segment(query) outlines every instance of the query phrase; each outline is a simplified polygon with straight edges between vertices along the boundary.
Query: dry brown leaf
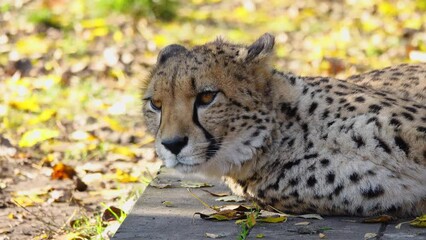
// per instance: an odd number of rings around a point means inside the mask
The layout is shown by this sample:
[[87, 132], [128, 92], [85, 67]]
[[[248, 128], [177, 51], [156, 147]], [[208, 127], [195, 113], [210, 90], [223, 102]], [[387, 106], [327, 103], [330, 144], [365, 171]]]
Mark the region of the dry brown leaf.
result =
[[244, 212], [232, 210], [225, 210], [217, 212], [210, 214], [205, 214], [198, 212], [195, 213], [195, 215], [199, 214], [201, 218], [205, 220], [211, 220], [224, 221], [233, 220], [242, 219], [246, 218], [246, 214]]
[[51, 179], [54, 180], [72, 179], [75, 175], [76, 177], [76, 172], [74, 168], [61, 162], [56, 164], [53, 167], [53, 171], [51, 175]]
[[231, 196], [227, 196], [216, 198], [215, 201], [234, 202], [244, 202], [245, 200], [245, 198], [240, 196], [232, 195]]
[[82, 191], [86, 191], [88, 187], [88, 185], [82, 181], [78, 176], [75, 180], [75, 188], [76, 190], [81, 192]]
[[161, 182], [157, 180], [153, 180], [152, 182], [151, 180], [150, 186], [161, 189], [165, 188], [169, 188], [172, 187], [172, 183], [168, 182]]
[[198, 182], [182, 182], [180, 186], [186, 188], [200, 188], [209, 187], [213, 187], [213, 185], [208, 183]]
[[202, 189], [202, 191], [204, 191], [215, 197], [223, 197], [231, 195], [231, 193], [229, 192], [221, 192], [217, 193], [210, 191], [206, 189]]
[[362, 220], [363, 223], [387, 223], [392, 221], [396, 219], [395, 218], [391, 216], [387, 215], [382, 215], [380, 216], [368, 218]]
[[287, 221], [287, 216], [279, 214], [275, 214], [277, 215], [263, 216], [259, 216], [257, 219], [258, 222], [272, 223], [276, 223], [285, 222]]
[[125, 213], [120, 209], [116, 207], [112, 206], [111, 206], [107, 208], [102, 215], [102, 220], [105, 221], [114, 221], [120, 219]]

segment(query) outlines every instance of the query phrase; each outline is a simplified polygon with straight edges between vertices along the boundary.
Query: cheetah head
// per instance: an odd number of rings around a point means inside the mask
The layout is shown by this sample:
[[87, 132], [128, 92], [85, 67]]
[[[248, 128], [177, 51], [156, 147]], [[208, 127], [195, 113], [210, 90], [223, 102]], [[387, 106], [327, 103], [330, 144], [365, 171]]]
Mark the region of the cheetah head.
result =
[[189, 50], [182, 46], [174, 44], [166, 47], [160, 52], [155, 66], [144, 89], [144, 98], [143, 109], [145, 122], [149, 131], [156, 137], [155, 147], [158, 154], [167, 167], [172, 167], [184, 172], [197, 172], [213, 176], [223, 176], [234, 167], [238, 167], [248, 160], [262, 148], [266, 146], [271, 134], [274, 117], [271, 112], [271, 88], [269, 79], [272, 75], [272, 67], [266, 63], [273, 48], [275, 38], [269, 34], [265, 34], [249, 46], [230, 44], [220, 39], [194, 48]]

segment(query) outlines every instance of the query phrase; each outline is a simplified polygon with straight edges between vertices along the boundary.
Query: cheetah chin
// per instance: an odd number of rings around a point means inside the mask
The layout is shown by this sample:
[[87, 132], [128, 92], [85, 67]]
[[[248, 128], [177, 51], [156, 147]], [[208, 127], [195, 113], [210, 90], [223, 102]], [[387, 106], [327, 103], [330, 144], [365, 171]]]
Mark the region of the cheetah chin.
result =
[[328, 77], [303, 77], [273, 69], [271, 62], [275, 38], [269, 34], [265, 34], [249, 46], [228, 43], [221, 39], [189, 49], [177, 44], [170, 45], [162, 50], [144, 88], [143, 112], [147, 128], [156, 138], [155, 149], [167, 167], [175, 168], [184, 173], [198, 173], [223, 179], [235, 193], [257, 202], [261, 207], [296, 213], [317, 213], [327, 215], [348, 215], [369, 216], [383, 214], [391, 214], [397, 216], [412, 216], [426, 213], [426, 82], [426, 64], [403, 64], [352, 76], [345, 80]]

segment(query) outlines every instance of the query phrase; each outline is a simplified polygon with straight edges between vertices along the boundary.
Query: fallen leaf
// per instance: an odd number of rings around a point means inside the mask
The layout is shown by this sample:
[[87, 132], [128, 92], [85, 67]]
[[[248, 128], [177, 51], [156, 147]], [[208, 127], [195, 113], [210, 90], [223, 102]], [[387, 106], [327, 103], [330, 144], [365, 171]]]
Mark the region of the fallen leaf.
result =
[[39, 143], [49, 139], [55, 138], [59, 136], [59, 131], [55, 130], [47, 129], [43, 129], [39, 128], [41, 129], [35, 129], [25, 132], [19, 142], [19, 146], [22, 147], [31, 147]]
[[102, 220], [107, 222], [112, 221], [118, 220], [123, 216], [125, 215], [124, 211], [118, 208], [113, 206], [109, 206], [104, 212], [102, 215]]
[[169, 201], [162, 201], [162, 204], [167, 207], [174, 207], [174, 206], [173, 202]]
[[13, 108], [24, 111], [32, 112], [36, 113], [40, 111], [40, 106], [38, 102], [35, 98], [26, 98], [28, 99], [20, 100], [13, 100], [9, 102], [9, 105]]
[[124, 183], [138, 182], [139, 180], [140, 179], [127, 173], [120, 169], [118, 169], [116, 170], [116, 174], [115, 176], [118, 181]]
[[294, 225], [299, 226], [305, 226], [310, 224], [310, 222], [306, 222], [308, 221], [304, 222], [299, 222], [294, 224]]
[[202, 189], [202, 191], [204, 191], [215, 197], [223, 197], [231, 195], [230, 192], [224, 192], [218, 193], [212, 192], [206, 189]]
[[122, 155], [131, 158], [135, 158], [136, 156], [135, 152], [130, 148], [125, 146], [116, 146], [110, 151], [116, 154]]
[[[8, 234], [14, 231], [12, 230], [14, 229], [7, 227], [3, 227], [5, 228], [0, 228], [0, 234]], [[6, 239], [8, 238], [3, 238]]]
[[416, 227], [422, 228], [426, 228], [426, 214], [423, 215], [419, 217], [418, 217], [410, 222], [410, 225]]
[[287, 217], [286, 216], [277, 214], [278, 215], [263, 216], [259, 216], [257, 219], [258, 222], [273, 223], [278, 223], [287, 221]]
[[150, 186], [161, 189], [166, 188], [172, 187], [172, 183], [168, 182], [160, 182], [157, 180], [153, 180], [152, 182], [151, 180]]
[[35, 125], [40, 123], [45, 122], [49, 120], [56, 115], [56, 110], [50, 109], [45, 109], [36, 117], [32, 119], [28, 122], [31, 125]]
[[23, 37], [18, 40], [16, 44], [16, 50], [20, 53], [25, 55], [42, 54], [46, 53], [48, 50], [49, 46], [44, 38], [40, 36], [34, 35], [26, 37]]
[[74, 168], [61, 162], [56, 164], [53, 167], [53, 171], [51, 175], [51, 179], [53, 180], [60, 179], [58, 180], [68, 179], [72, 179], [75, 175], [76, 177], [76, 172]]
[[319, 233], [319, 238], [322, 239], [326, 238], [326, 235], [322, 233]]
[[88, 187], [89, 186], [78, 177], [75, 180], [75, 189], [78, 191], [83, 192], [81, 191], [86, 191]]
[[226, 237], [227, 235], [222, 233], [218, 234], [210, 233], [205, 233], [205, 236], [208, 238], [212, 238], [214, 239]]
[[314, 219], [323, 220], [323, 219], [320, 215], [316, 214], [305, 214], [301, 215], [297, 215], [294, 217], [298, 217], [308, 219]]
[[46, 200], [36, 195], [31, 195], [33, 196], [17, 196], [12, 198], [12, 202], [16, 203], [19, 206], [26, 207], [33, 206], [36, 204], [44, 203], [45, 201]]
[[224, 210], [222, 211], [217, 212], [210, 214], [205, 214], [198, 212], [197, 212], [193, 215], [200, 215], [201, 218], [205, 220], [210, 220], [225, 221], [241, 219], [246, 217], [245, 213], [243, 212], [232, 210]]
[[198, 188], [209, 187], [213, 187], [213, 185], [208, 183], [196, 182], [182, 182], [180, 186], [186, 188]]
[[258, 214], [258, 212], [254, 211], [250, 212], [247, 216], [247, 219], [246, 223], [247, 227], [251, 229], [252, 228], [256, 225], [258, 218], [257, 220]]
[[333, 228], [325, 226], [326, 227], [321, 227], [317, 229], [320, 231], [326, 231], [334, 229]]
[[258, 209], [254, 206], [242, 205], [243, 204], [239, 205], [226, 205], [222, 207], [220, 207], [220, 210], [232, 210], [244, 212], [249, 212], [257, 210]]
[[264, 238], [264, 234], [258, 233], [260, 234], [258, 234], [254, 237], [259, 238]]
[[366, 233], [364, 236], [364, 240], [376, 238], [377, 234], [375, 233]]
[[396, 219], [395, 218], [391, 216], [387, 215], [382, 215], [380, 216], [368, 218], [362, 220], [363, 223], [387, 223], [392, 221]]
[[234, 202], [244, 202], [245, 200], [246, 199], [240, 196], [232, 195], [230, 196], [220, 197], [215, 199], [215, 201]]

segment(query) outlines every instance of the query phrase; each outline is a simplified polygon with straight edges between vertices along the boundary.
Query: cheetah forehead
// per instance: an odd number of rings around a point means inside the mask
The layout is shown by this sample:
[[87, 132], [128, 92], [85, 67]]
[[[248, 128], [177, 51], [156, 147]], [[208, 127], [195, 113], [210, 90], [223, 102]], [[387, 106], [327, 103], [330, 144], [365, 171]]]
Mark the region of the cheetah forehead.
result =
[[[272, 50], [274, 44], [273, 35], [266, 34], [252, 44], [248, 46], [231, 43], [219, 38], [212, 42], [189, 49], [179, 45], [173, 44], [166, 47], [159, 54], [155, 65], [147, 82], [146, 87], [147, 92], [152, 95], [157, 91], [164, 91], [172, 95], [174, 90], [190, 93], [203, 91], [215, 85], [223, 87], [230, 87], [234, 86], [232, 78], [239, 77], [242, 68], [249, 68], [263, 60]], [[267, 66], [264, 61], [262, 66]]]

